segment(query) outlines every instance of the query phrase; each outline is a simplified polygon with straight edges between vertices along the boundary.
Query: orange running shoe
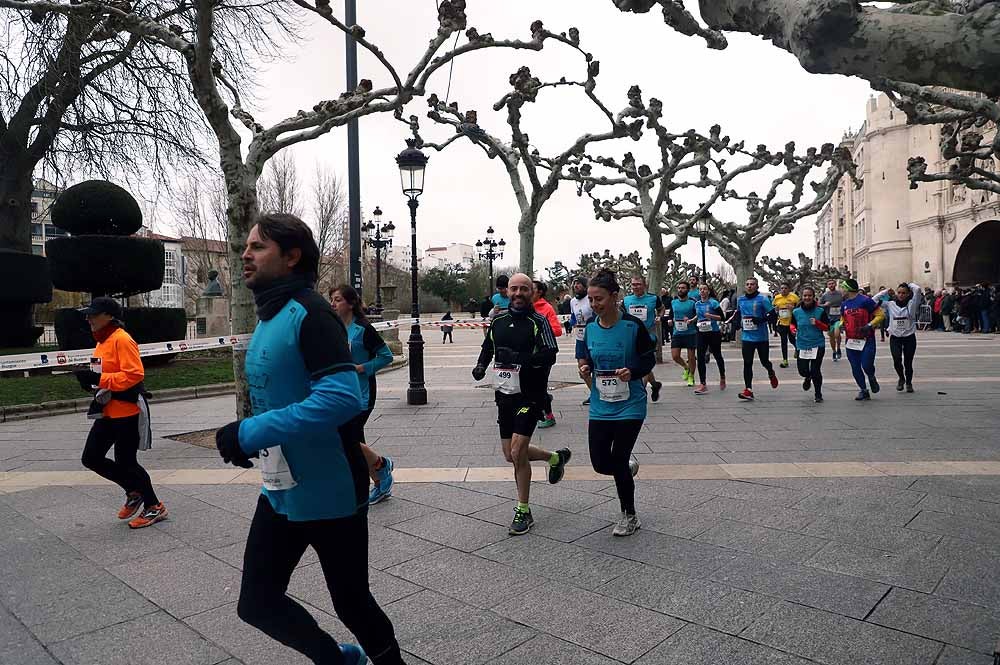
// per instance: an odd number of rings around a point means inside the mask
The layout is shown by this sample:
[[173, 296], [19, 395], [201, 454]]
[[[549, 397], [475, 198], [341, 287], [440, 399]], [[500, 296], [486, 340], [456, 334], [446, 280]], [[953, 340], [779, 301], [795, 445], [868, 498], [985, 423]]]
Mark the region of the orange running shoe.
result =
[[131, 520], [128, 524], [130, 528], [137, 529], [147, 527], [166, 519], [168, 513], [163, 503], [159, 503], [145, 508], [139, 516]]
[[141, 510], [143, 503], [141, 494], [137, 492], [129, 492], [126, 497], [125, 504], [119, 509], [118, 516], [118, 520], [128, 520], [134, 517]]

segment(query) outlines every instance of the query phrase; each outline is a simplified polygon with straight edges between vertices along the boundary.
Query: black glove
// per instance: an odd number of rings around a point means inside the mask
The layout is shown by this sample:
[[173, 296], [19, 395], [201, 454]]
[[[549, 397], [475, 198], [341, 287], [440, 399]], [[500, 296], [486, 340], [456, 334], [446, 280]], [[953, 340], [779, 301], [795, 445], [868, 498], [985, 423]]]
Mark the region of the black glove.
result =
[[216, 444], [223, 461], [242, 468], [252, 468], [253, 464], [241, 448], [239, 444], [239, 429], [240, 421], [234, 421], [217, 430], [216, 435]]
[[869, 324], [865, 324], [859, 328], [859, 332], [860, 332], [866, 335], [872, 332], [873, 331], [873, 327]]
[[472, 371], [473, 378], [477, 381], [481, 381], [485, 376], [486, 372], [486, 368], [481, 365], [477, 365]]
[[79, 370], [74, 372], [75, 375], [80, 385], [84, 390], [89, 392], [93, 390], [93, 386], [99, 386], [101, 374], [88, 370]]
[[524, 364], [525, 359], [530, 358], [530, 354], [523, 354], [508, 347], [497, 347], [495, 354], [495, 358], [497, 363], [505, 365], [519, 365]]

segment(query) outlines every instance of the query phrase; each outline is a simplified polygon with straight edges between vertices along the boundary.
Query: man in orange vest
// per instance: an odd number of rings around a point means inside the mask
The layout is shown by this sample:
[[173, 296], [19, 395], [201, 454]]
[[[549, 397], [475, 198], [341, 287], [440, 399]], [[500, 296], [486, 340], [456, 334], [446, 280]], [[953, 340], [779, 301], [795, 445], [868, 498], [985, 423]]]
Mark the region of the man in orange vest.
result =
[[[118, 512], [118, 519], [129, 520], [129, 527], [135, 529], [149, 526], [166, 518], [167, 511], [154, 492], [149, 475], [137, 460], [140, 437], [140, 400], [144, 400], [144, 371], [137, 343], [125, 330], [121, 321], [121, 307], [113, 298], [98, 297], [80, 311], [86, 316], [97, 345], [91, 359], [89, 372], [82, 372], [81, 381], [96, 392], [95, 404], [88, 416], [96, 419], [88, 436], [82, 456], [82, 465], [118, 485], [126, 492], [125, 502]], [[113, 461], [105, 456], [113, 446], [115, 451]]]

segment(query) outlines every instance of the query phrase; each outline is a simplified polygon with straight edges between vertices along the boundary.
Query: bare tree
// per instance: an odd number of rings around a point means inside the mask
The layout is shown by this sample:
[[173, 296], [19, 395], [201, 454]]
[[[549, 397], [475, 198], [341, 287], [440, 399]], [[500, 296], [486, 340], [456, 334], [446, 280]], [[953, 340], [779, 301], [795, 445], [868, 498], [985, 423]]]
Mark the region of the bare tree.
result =
[[318, 286], [324, 293], [332, 284], [333, 278], [339, 276], [338, 268], [344, 263], [348, 240], [347, 228], [348, 220], [348, 209], [344, 184], [332, 170], [317, 165], [312, 191], [312, 206], [313, 228], [321, 257]]
[[793, 291], [799, 293], [804, 286], [811, 286], [819, 290], [824, 289], [827, 281], [831, 279], [838, 281], [852, 277], [851, 271], [845, 266], [841, 267], [822, 266], [814, 268], [812, 259], [808, 257], [803, 253], [799, 253], [797, 266], [789, 259], [781, 257], [762, 257], [758, 266], [758, 270], [773, 292], [777, 291], [782, 283], [787, 282]]
[[[506, 171], [521, 214], [518, 225], [520, 271], [533, 275], [535, 231], [542, 208], [556, 192], [567, 168], [580, 163], [586, 147], [593, 143], [627, 136], [638, 129], [626, 124], [624, 118], [633, 114], [629, 107], [614, 115], [595, 94], [596, 80], [600, 70], [599, 62], [581, 48], [579, 34], [575, 28], [558, 35], [544, 31], [539, 21], [532, 25], [533, 32], [541, 31], [550, 38], [567, 45], [582, 54], [586, 70], [584, 80], [570, 81], [563, 77], [557, 81], [543, 82], [532, 75], [529, 67], [522, 67], [508, 78], [512, 89], [492, 106], [495, 111], [505, 110], [511, 139], [505, 140], [484, 130], [478, 121], [476, 110], [460, 111], [457, 102], [447, 103], [433, 95], [427, 100], [431, 109], [426, 116], [436, 123], [452, 127], [455, 134], [443, 142], [425, 142], [419, 132], [419, 123], [416, 116], [410, 116], [409, 123], [418, 145], [441, 151], [460, 138], [465, 138], [481, 148], [489, 159], [499, 158]], [[535, 102], [542, 89], [568, 86], [582, 89], [588, 101], [609, 122], [606, 130], [582, 135], [553, 157], [543, 157], [532, 144], [522, 125], [524, 105]]]
[[187, 263], [184, 279], [185, 300], [189, 309], [193, 309], [203, 289], [210, 271], [217, 271], [220, 284], [228, 294], [230, 281], [225, 265], [226, 255], [218, 251], [219, 244], [225, 242], [226, 222], [224, 185], [218, 177], [206, 180], [202, 177], [190, 177], [176, 185], [171, 201], [171, 206], [175, 222], [175, 230], [184, 240], [184, 256]]
[[303, 216], [301, 185], [296, 164], [291, 152], [280, 152], [268, 162], [258, 183], [258, 194], [261, 211], [286, 213], [299, 217]]
[[622, 11], [644, 13], [660, 5], [665, 23], [682, 34], [703, 37], [710, 48], [723, 49], [728, 45], [723, 32], [750, 33], [771, 41], [775, 46], [793, 54], [808, 72], [857, 76], [874, 82], [884, 78], [920, 84], [976, 91], [993, 96], [1000, 94], [1000, 19], [1000, 3], [995, 0], [895, 0], [892, 8], [882, 8], [853, 0], [698, 0], [703, 25], [688, 11], [681, 0], [611, 0]]
[[[117, 29], [137, 38], [147, 38], [182, 57], [194, 96], [218, 142], [220, 165], [226, 181], [228, 202], [230, 275], [232, 280], [231, 317], [234, 333], [251, 332], [257, 320], [250, 294], [239, 279], [242, 250], [247, 236], [259, 209], [258, 182], [267, 161], [285, 148], [320, 137], [354, 119], [381, 112], [400, 114], [403, 106], [417, 96], [425, 95], [428, 78], [462, 54], [489, 48], [541, 50], [545, 41], [553, 36], [539, 21], [533, 22], [531, 40], [499, 40], [468, 27], [464, 0], [441, 0], [438, 5], [438, 27], [428, 45], [404, 77], [376, 45], [369, 41], [363, 26], [348, 26], [335, 17], [330, 3], [324, 0], [263, 3], [275, 7], [287, 7], [328, 24], [334, 31], [351, 37], [378, 62], [391, 82], [377, 89], [370, 80], [363, 78], [355, 90], [347, 91], [336, 100], [321, 100], [309, 110], [302, 110], [265, 128], [243, 104], [241, 80], [216, 55], [221, 31], [228, 27], [219, 20], [228, 6], [211, 0], [196, 0], [177, 7], [175, 14], [166, 17], [147, 14], [145, 5], [93, 0], [79, 5], [45, 1], [0, 0], [0, 6], [18, 9], [27, 14], [106, 17], [113, 20]], [[234, 351], [234, 372], [237, 385], [238, 414], [245, 417], [249, 412], [244, 366], [245, 350]], [[245, 32], [266, 34], [270, 25], [242, 14], [249, 25], [242, 26]], [[458, 31], [466, 30], [467, 42], [439, 55], [440, 51]], [[252, 135], [244, 151], [242, 131]], [[245, 39], [253, 43], [254, 34]]]

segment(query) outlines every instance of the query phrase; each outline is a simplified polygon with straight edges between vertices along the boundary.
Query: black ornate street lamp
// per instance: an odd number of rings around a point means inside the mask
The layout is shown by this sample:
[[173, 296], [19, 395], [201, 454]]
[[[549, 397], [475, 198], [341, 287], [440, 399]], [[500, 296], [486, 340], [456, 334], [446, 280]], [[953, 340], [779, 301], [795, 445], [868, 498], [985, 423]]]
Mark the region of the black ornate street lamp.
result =
[[696, 233], [699, 235], [701, 244], [702, 272], [701, 281], [707, 284], [706, 253], [706, 242], [710, 226], [708, 218], [701, 218], [696, 221], [695, 224]]
[[412, 405], [423, 405], [427, 403], [427, 395], [424, 383], [423, 342], [419, 323], [418, 280], [416, 218], [418, 199], [424, 188], [424, 175], [428, 157], [416, 147], [416, 140], [407, 138], [407, 148], [397, 155], [396, 160], [400, 172], [402, 191], [408, 198], [411, 221], [411, 316], [414, 320], [408, 342], [409, 354], [409, 386], [407, 392], [407, 404]]
[[365, 234], [365, 242], [367, 246], [374, 248], [375, 252], [376, 276], [376, 295], [375, 306], [377, 313], [381, 314], [382, 310], [381, 281], [381, 260], [384, 249], [392, 246], [395, 227], [391, 221], [383, 225], [381, 221], [382, 210], [377, 206], [373, 214], [374, 222], [369, 221], [362, 228]]
[[494, 240], [494, 230], [492, 226], [488, 226], [485, 240], [478, 240], [475, 245], [477, 249], [479, 260], [488, 260], [489, 272], [489, 289], [491, 292], [494, 287], [494, 260], [503, 258], [503, 254], [506, 244], [502, 237], [498, 242]]

